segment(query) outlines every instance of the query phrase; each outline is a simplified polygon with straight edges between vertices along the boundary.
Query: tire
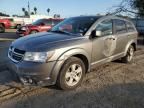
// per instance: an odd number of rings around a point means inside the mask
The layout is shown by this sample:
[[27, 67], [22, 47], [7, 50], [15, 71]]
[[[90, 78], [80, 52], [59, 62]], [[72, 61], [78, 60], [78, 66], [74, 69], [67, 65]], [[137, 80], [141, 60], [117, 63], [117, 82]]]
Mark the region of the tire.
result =
[[82, 81], [84, 76], [85, 76], [85, 73], [86, 69], [84, 64], [81, 59], [80, 59], [76, 57], [71, 57], [67, 60], [66, 60], [62, 67], [57, 80], [57, 86], [64, 90], [70, 90], [74, 89], [80, 85]]
[[123, 63], [131, 63], [133, 59], [134, 53], [134, 48], [131, 44], [130, 47], [128, 49], [126, 56], [121, 59]]
[[29, 33], [31, 34], [35, 34], [39, 32], [35, 30], [34, 30]]
[[0, 33], [4, 33], [5, 32], [5, 28], [1, 23], [0, 25]]

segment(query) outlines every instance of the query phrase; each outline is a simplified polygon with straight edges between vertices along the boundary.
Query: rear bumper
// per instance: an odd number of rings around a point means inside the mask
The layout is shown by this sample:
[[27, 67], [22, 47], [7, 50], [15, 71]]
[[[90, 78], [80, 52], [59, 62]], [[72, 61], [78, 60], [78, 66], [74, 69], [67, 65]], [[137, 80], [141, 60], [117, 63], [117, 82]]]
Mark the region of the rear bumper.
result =
[[56, 63], [56, 61], [45, 63], [39, 63], [27, 62], [23, 62], [16, 64], [11, 61], [9, 61], [9, 65], [8, 66], [9, 70], [10, 70], [16, 73], [17, 76], [24, 85], [30, 85], [43, 86], [54, 85], [55, 83], [55, 81], [51, 78], [54, 76], [51, 76], [51, 71], [52, 73]]

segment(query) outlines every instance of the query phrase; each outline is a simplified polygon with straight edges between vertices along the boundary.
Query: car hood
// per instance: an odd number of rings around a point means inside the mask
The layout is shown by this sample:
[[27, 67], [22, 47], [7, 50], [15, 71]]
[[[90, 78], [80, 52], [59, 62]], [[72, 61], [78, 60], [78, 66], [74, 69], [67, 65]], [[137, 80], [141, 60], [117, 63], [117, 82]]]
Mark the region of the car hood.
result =
[[43, 47], [48, 47], [46, 48], [50, 47], [49, 48], [53, 46], [59, 45], [61, 45], [57, 43], [68, 43], [66, 42], [70, 43], [68, 42], [73, 41], [80, 40], [84, 37], [82, 36], [77, 35], [79, 36], [72, 35], [62, 34], [61, 34], [49, 32], [41, 32], [43, 33], [39, 33], [31, 35], [24, 37], [22, 37], [16, 40], [12, 43], [12, 46], [19, 49], [27, 51], [38, 51]]

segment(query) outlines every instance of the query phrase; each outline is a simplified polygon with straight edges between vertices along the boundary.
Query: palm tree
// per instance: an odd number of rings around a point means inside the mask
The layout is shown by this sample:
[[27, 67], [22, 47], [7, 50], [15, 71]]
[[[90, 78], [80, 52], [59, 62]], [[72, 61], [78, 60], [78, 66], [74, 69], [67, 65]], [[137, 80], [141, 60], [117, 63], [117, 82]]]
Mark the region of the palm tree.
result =
[[49, 16], [50, 8], [47, 9], [48, 14]]
[[37, 8], [35, 6], [34, 9], [35, 14], [37, 14]]
[[22, 8], [23, 13], [24, 11], [24, 16], [25, 14], [26, 9], [24, 8]]
[[34, 12], [31, 12], [31, 15], [34, 15]]

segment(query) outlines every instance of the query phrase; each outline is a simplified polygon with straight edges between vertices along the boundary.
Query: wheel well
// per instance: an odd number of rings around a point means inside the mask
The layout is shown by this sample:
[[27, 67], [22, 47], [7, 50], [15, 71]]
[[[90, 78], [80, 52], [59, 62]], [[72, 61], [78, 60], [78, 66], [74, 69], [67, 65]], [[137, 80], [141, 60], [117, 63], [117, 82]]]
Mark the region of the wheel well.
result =
[[0, 26], [1, 24], [4, 28], [6, 26], [2, 23], [0, 23]]
[[136, 44], [134, 43], [130, 44], [133, 46], [135, 51], [136, 51]]
[[84, 63], [86, 68], [86, 72], [88, 72], [89, 64], [87, 57], [81, 54], [76, 54], [78, 55], [73, 55], [73, 56], [78, 58], [81, 59]]
[[34, 31], [39, 32], [38, 30], [31, 30], [30, 32]]

